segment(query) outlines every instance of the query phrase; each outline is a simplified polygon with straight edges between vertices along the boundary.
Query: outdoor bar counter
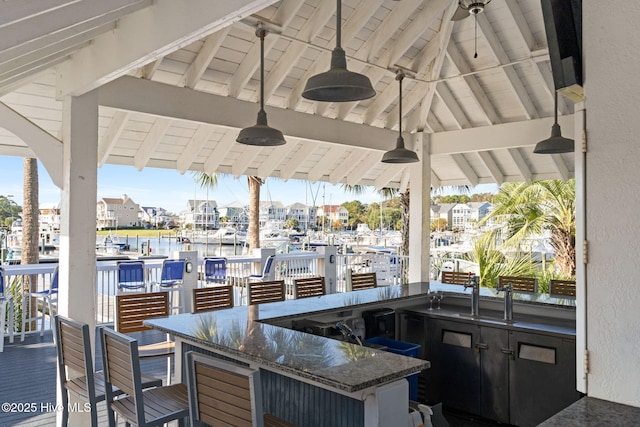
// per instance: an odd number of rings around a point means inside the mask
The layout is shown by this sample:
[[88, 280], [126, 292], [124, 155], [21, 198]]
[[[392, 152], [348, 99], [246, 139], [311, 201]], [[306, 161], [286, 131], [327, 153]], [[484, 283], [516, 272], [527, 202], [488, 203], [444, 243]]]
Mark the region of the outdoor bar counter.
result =
[[[145, 321], [147, 325], [173, 335], [176, 340], [176, 367], [182, 366], [183, 353], [197, 351], [213, 355], [261, 369], [264, 410], [299, 426], [374, 426], [407, 425], [401, 421], [408, 416], [408, 383], [404, 378], [429, 367], [430, 362], [348, 342], [318, 336], [275, 325], [290, 318], [341, 311], [345, 317], [355, 310], [386, 303], [415, 299], [418, 304], [428, 290], [428, 284], [403, 285], [271, 303], [195, 314], [183, 314]], [[179, 379], [184, 372], [176, 372]]]
[[[363, 311], [383, 307], [404, 310], [429, 311], [429, 291], [439, 290], [444, 296], [442, 310], [435, 310], [428, 313], [438, 316], [455, 315], [450, 304], [457, 301], [459, 311], [467, 312], [469, 293], [460, 286], [432, 282], [393, 286], [294, 300], [194, 314], [184, 314], [145, 321], [148, 326], [173, 335], [176, 340], [176, 367], [182, 366], [183, 354], [188, 351], [203, 352], [261, 369], [264, 410], [299, 426], [373, 426], [406, 425], [408, 402], [408, 382], [403, 379], [430, 367], [429, 361], [413, 358], [343, 341], [310, 334], [292, 329], [293, 320], [304, 318], [338, 320], [359, 317]], [[514, 310], [517, 321], [509, 323], [508, 328], [534, 329], [553, 335], [575, 335], [575, 300], [551, 298], [547, 295], [514, 295]], [[495, 290], [481, 288], [481, 311], [500, 307], [503, 299]], [[529, 314], [541, 311], [560, 312], [561, 318], [548, 322]], [[500, 319], [474, 319], [496, 325]], [[178, 380], [185, 373], [177, 371]]]

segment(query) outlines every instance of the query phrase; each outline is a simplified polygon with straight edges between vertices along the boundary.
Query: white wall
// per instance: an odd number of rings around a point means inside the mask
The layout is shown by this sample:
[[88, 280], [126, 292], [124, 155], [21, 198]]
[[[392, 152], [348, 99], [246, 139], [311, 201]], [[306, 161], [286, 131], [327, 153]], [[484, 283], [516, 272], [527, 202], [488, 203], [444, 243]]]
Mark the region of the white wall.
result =
[[638, 106], [640, 95], [640, 44], [640, 3], [636, 0], [619, 0], [611, 3], [588, 0], [583, 2], [583, 30], [588, 147], [586, 162], [586, 236], [589, 242], [588, 263], [586, 269], [587, 291], [587, 345], [590, 351], [590, 373], [588, 377], [588, 392], [590, 396], [640, 407], [640, 271], [640, 224], [637, 219], [640, 208], [640, 123]]

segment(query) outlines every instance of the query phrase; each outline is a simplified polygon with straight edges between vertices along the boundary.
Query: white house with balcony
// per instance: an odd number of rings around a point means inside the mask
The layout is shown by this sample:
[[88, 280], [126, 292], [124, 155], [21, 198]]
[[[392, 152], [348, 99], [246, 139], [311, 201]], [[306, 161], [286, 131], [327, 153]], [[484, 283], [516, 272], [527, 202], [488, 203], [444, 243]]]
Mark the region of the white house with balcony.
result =
[[217, 207], [217, 202], [210, 200], [202, 200], [192, 199], [187, 201], [187, 209], [180, 214], [180, 220], [183, 226], [184, 227], [190, 225], [195, 230], [206, 230], [217, 229], [220, 225], [219, 221], [220, 217]]
[[294, 203], [286, 207], [287, 210], [286, 215], [287, 219], [294, 218], [298, 221], [300, 229], [307, 229], [315, 227], [317, 223], [317, 208], [314, 206], [308, 206], [302, 203]]
[[348, 210], [344, 207], [339, 205], [323, 205], [318, 208], [317, 215], [319, 217], [324, 217], [329, 220], [329, 224], [333, 224], [337, 221], [339, 221], [343, 228], [348, 225], [349, 218], [349, 214]]

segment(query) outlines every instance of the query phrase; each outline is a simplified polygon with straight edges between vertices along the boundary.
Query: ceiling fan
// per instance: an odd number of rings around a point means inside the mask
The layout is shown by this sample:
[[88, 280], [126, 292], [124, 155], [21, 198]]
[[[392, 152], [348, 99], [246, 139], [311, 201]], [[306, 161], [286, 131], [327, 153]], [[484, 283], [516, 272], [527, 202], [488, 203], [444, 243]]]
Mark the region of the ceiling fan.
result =
[[458, 21], [463, 19], [471, 15], [476, 15], [483, 12], [485, 7], [492, 0], [457, 0], [458, 8], [451, 19], [453, 21]]

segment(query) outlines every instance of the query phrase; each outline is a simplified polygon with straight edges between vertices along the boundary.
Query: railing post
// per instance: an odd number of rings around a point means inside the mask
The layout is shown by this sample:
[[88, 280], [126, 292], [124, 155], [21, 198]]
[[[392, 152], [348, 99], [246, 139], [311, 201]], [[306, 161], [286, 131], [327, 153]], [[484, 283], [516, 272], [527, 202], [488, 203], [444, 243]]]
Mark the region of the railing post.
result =
[[183, 306], [186, 313], [191, 313], [193, 308], [192, 299], [193, 289], [197, 288], [198, 284], [198, 255], [197, 251], [175, 251], [172, 256], [176, 259], [185, 259], [185, 271], [183, 274], [183, 292], [181, 296], [184, 297], [185, 301], [179, 301]]
[[329, 294], [336, 293], [337, 279], [337, 266], [336, 262], [337, 254], [337, 248], [334, 246], [323, 246], [318, 248], [318, 253], [322, 254], [323, 258], [319, 259], [319, 274], [322, 274], [325, 278], [326, 292]]

